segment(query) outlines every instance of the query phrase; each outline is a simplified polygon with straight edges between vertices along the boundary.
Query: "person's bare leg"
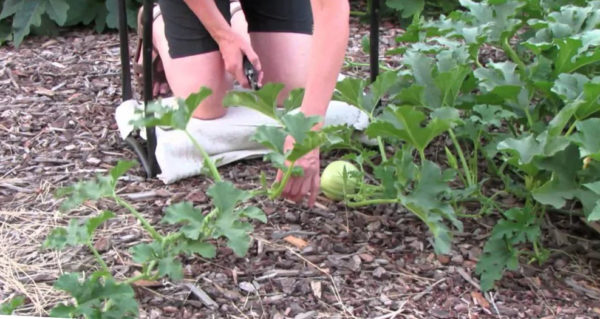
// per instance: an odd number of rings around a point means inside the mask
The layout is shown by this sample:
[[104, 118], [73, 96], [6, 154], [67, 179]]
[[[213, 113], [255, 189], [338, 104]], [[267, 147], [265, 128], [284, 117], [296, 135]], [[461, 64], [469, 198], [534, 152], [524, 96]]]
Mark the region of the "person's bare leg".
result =
[[292, 89], [305, 87], [308, 67], [308, 60], [310, 49], [312, 36], [307, 34], [295, 33], [257, 32], [252, 32], [250, 35], [252, 42], [252, 46], [259, 56], [264, 74], [263, 83], [273, 82], [282, 83], [286, 86], [278, 98], [278, 105], [282, 105], [284, 100]]
[[153, 25], [153, 37], [154, 45], [160, 56], [164, 67], [168, 83], [175, 97], [186, 98], [192, 93], [198, 92], [202, 86], [208, 87], [212, 90], [212, 94], [201, 103], [192, 116], [201, 119], [213, 119], [221, 117], [226, 113], [226, 109], [222, 106], [222, 101], [225, 94], [232, 86], [231, 81], [227, 79], [222, 58], [219, 51], [210, 52], [181, 58], [172, 59], [169, 54], [169, 47], [164, 31], [164, 22], [161, 15], [155, 21]]

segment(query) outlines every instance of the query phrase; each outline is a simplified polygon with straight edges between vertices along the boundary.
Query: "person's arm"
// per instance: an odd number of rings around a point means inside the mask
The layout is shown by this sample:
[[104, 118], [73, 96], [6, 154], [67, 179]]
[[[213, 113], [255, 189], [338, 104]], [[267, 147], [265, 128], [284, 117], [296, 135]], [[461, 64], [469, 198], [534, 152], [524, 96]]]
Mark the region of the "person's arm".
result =
[[[309, 67], [304, 96], [300, 110], [307, 116], [317, 115], [324, 119], [332, 96], [343, 61], [349, 36], [349, 5], [348, 0], [311, 0], [314, 24], [312, 45], [309, 57]], [[318, 147], [297, 160], [294, 164], [303, 168], [304, 176], [291, 177], [284, 188], [282, 196], [297, 202], [308, 196], [308, 205], [313, 206], [319, 191], [320, 179], [320, 153]], [[284, 150], [293, 149], [294, 142], [293, 137], [289, 136], [285, 139]], [[281, 180], [284, 172], [278, 171], [277, 180]], [[322, 121], [312, 129], [319, 130], [322, 125]]]
[[348, 0], [311, 0], [314, 24], [312, 45], [310, 53], [310, 59], [304, 98], [300, 110], [307, 115], [318, 115], [324, 118], [326, 112], [333, 93], [346, 51], [349, 35], [349, 5]]
[[226, 71], [233, 75], [240, 84], [245, 87], [250, 87], [243, 71], [243, 64], [242, 53], [245, 54], [258, 72], [262, 70], [258, 56], [252, 48], [250, 43], [234, 31], [219, 10], [214, 1], [210, 0], [184, 0], [184, 1], [201, 22], [218, 45], [224, 61]]

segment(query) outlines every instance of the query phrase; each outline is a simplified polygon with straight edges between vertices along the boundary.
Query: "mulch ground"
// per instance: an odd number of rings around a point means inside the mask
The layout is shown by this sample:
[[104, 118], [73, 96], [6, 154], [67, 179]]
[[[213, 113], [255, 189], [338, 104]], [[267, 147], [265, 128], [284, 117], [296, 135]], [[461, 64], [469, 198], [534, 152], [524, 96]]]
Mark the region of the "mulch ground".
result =
[[[347, 208], [321, 197], [316, 208], [310, 209], [282, 201], [259, 200], [258, 204], [269, 214], [268, 224], [257, 224], [249, 254], [240, 259], [223, 245], [214, 260], [198, 258], [185, 259], [185, 280], [181, 282], [160, 281], [136, 286], [142, 318], [551, 318], [600, 318], [600, 239], [597, 233], [575, 218], [552, 214], [545, 225], [545, 246], [551, 249], [551, 258], [543, 265], [523, 263], [518, 271], [508, 272], [495, 291], [484, 295], [480, 293], [474, 269], [484, 242], [495, 221], [493, 216], [465, 221], [465, 232], [456, 234], [452, 253], [447, 256], [435, 256], [425, 225], [400, 207], [376, 206], [357, 210]], [[105, 172], [120, 159], [136, 159], [135, 155], [119, 138], [113, 114], [121, 98], [118, 34], [98, 34], [85, 30], [66, 31], [57, 38], [31, 37], [18, 48], [3, 46], [0, 51], [0, 302], [19, 294], [25, 295], [28, 301], [17, 313], [23, 315], [43, 315], [65, 296], [51, 288], [54, 280], [66, 271], [94, 271], [92, 255], [84, 248], [74, 248], [59, 252], [42, 250], [40, 246], [50, 230], [76, 216], [86, 216], [115, 205], [105, 201], [83, 207], [66, 217], [56, 211], [60, 201], [52, 197], [57, 188]], [[204, 177], [190, 178], [168, 186], [155, 179], [146, 180], [140, 167], [125, 176], [118, 191], [157, 225], [166, 205], [186, 199], [207, 210], [209, 203], [204, 192], [209, 184]], [[148, 238], [133, 218], [120, 208], [118, 217], [111, 220], [98, 232], [95, 243], [117, 278], [124, 278], [140, 270], [132, 261], [128, 248]], [[238, 162], [222, 168], [225, 177], [246, 188], [257, 186], [259, 173], [263, 169], [272, 179], [275, 171], [260, 160]], [[369, 58], [360, 51], [360, 39], [369, 31], [354, 20], [348, 58], [357, 63], [367, 63]], [[387, 24], [382, 29], [383, 47], [390, 46], [399, 29]], [[282, 239], [289, 235], [305, 240], [309, 245], [301, 250]], [[366, 75], [366, 68], [355, 67], [344, 70], [347, 74]], [[215, 303], [210, 307], [197, 296], [203, 290]], [[389, 57], [388, 63], [398, 63]], [[326, 156], [323, 165], [331, 159]]]

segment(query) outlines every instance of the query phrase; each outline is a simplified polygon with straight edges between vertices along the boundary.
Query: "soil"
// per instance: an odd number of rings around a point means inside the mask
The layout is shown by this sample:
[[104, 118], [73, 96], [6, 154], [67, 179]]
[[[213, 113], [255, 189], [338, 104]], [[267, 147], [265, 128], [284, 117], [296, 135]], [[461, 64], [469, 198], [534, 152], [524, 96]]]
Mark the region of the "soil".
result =
[[[162, 281], [138, 283], [135, 288], [140, 305], [140, 318], [566, 318], [600, 318], [600, 240], [598, 233], [574, 217], [551, 214], [545, 225], [545, 244], [551, 253], [550, 259], [541, 265], [524, 261], [517, 271], [507, 272], [495, 291], [485, 294], [480, 292], [474, 270], [483, 245], [496, 219], [493, 215], [477, 219], [464, 219], [465, 231], [456, 235], [450, 255], [435, 256], [424, 224], [400, 207], [380, 206], [353, 210], [319, 196], [317, 207], [311, 209], [282, 200], [270, 201], [262, 198], [257, 202], [268, 214], [268, 224], [257, 224], [247, 257], [239, 258], [221, 243], [216, 259], [208, 260], [197, 257], [182, 260], [185, 266], [185, 279], [181, 282]], [[97, 34], [87, 30], [69, 30], [54, 38], [30, 37], [18, 49], [8, 45], [0, 49], [0, 236], [0, 301], [24, 294], [28, 301], [16, 313], [20, 315], [45, 315], [59, 301], [68, 300], [50, 287], [62, 272], [77, 271], [91, 272], [96, 269], [90, 252], [84, 248], [71, 248], [60, 253], [39, 249], [52, 227], [66, 224], [70, 217], [91, 215], [103, 209], [115, 209], [118, 214], [98, 232], [95, 244], [118, 279], [126, 278], [141, 269], [132, 261], [128, 248], [149, 238], [132, 217], [109, 202], [90, 203], [66, 216], [56, 212], [60, 201], [53, 196], [56, 189], [107, 171], [120, 159], [135, 159], [137, 155], [119, 138], [113, 112], [121, 100], [121, 81], [118, 34]], [[187, 199], [206, 211], [210, 208], [205, 191], [210, 181], [201, 176], [166, 185], [156, 179], [146, 179], [142, 169], [138, 167], [126, 175], [117, 190], [161, 230], [167, 229], [159, 223], [166, 205]], [[221, 169], [226, 178], [247, 189], [258, 185], [261, 170], [272, 180], [276, 171], [260, 160], [248, 160], [225, 166]], [[353, 19], [348, 59], [356, 63], [368, 63], [368, 57], [360, 49], [361, 38], [368, 33], [368, 27]], [[402, 31], [389, 23], [382, 26], [382, 51], [394, 44], [394, 36]], [[367, 77], [368, 67], [346, 67], [343, 73]], [[286, 235], [306, 241], [306, 247], [299, 247], [285, 240]], [[204, 292], [215, 302], [210, 307], [197, 296]], [[399, 63], [398, 57], [385, 57], [385, 63], [393, 66]], [[130, 33], [130, 46], [133, 53], [135, 34]], [[334, 159], [333, 155], [325, 155], [322, 165]], [[505, 205], [519, 205], [506, 198]]]

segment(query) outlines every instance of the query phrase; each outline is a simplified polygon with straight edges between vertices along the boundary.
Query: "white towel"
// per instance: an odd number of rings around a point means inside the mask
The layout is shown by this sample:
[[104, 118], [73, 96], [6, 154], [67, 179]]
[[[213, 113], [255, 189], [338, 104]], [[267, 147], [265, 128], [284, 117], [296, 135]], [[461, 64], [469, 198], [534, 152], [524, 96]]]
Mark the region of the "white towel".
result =
[[[206, 120], [192, 119], [188, 125], [188, 130], [215, 162], [219, 166], [231, 163], [238, 160], [259, 157], [269, 152], [265, 147], [251, 140], [256, 128], [262, 125], [279, 125], [276, 121], [254, 110], [243, 107], [229, 107], [225, 117], [213, 120]], [[157, 145], [155, 154], [161, 173], [157, 177], [167, 184], [172, 183], [181, 179], [197, 175], [202, 171], [203, 159], [183, 132], [174, 130], [166, 130], [156, 127]], [[367, 114], [355, 107], [339, 101], [332, 101], [329, 106], [324, 120], [324, 126], [345, 124], [353, 127], [357, 130], [364, 130], [368, 124], [368, 118]], [[117, 109], [115, 115], [121, 136], [124, 140], [135, 129], [128, 123], [140, 115], [135, 110], [142, 109], [144, 105], [133, 99], [122, 103]], [[174, 98], [162, 100], [166, 103], [173, 103]]]

